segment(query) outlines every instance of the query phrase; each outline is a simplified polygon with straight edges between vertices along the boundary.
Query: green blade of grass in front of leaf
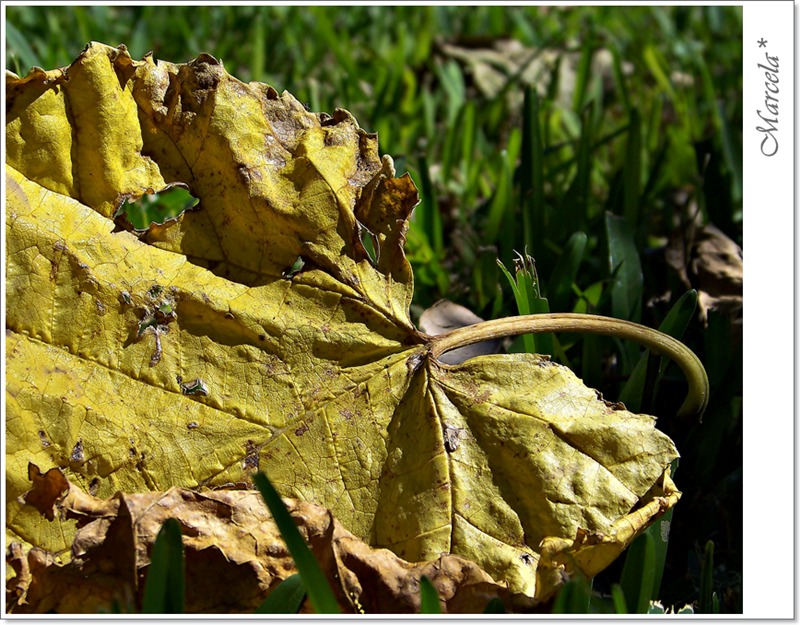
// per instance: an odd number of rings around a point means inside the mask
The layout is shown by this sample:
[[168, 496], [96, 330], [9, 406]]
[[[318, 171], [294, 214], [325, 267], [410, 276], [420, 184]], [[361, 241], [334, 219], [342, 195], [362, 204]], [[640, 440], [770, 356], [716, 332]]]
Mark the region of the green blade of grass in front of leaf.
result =
[[272, 590], [255, 611], [256, 614], [296, 614], [299, 610], [307, 593], [302, 578], [298, 572], [288, 577]]
[[142, 605], [142, 613], [149, 614], [179, 614], [184, 613], [185, 591], [185, 579], [183, 545], [180, 525], [176, 519], [167, 519], [160, 530], [152, 547], [151, 560], [147, 573]]
[[626, 601], [628, 612], [636, 614], [646, 614], [654, 593], [655, 567], [655, 546], [652, 534], [644, 533], [635, 539], [629, 548], [623, 567], [620, 583]]
[[483, 612], [485, 614], [505, 614], [506, 612], [505, 606], [502, 600], [498, 597], [493, 597], [487, 604]]
[[655, 550], [654, 557], [653, 597], [660, 597], [660, 589], [666, 562], [666, 557], [669, 544], [669, 538], [674, 508], [670, 508], [669, 510], [646, 530], [653, 537]]
[[[670, 532], [674, 508], [671, 508], [649, 527], [643, 532], [652, 536], [654, 549], [652, 595], [654, 597], [660, 597], [661, 584], [666, 563]], [[679, 459], [675, 459], [670, 465], [669, 470], [669, 476], [674, 477], [678, 467]]]
[[437, 591], [435, 587], [429, 578], [423, 575], [420, 579], [419, 583], [420, 591], [420, 613], [425, 614], [442, 614], [442, 611]]
[[623, 590], [619, 584], [616, 583], [611, 586], [611, 596], [615, 614], [627, 614], [628, 612]]
[[305, 542], [280, 496], [264, 473], [259, 471], [253, 477], [253, 481], [263, 497], [301, 576], [310, 601], [316, 613], [321, 614], [335, 614], [341, 612], [340, 608], [326, 577], [315, 557]]
[[591, 597], [591, 586], [589, 581], [578, 573], [575, 577], [564, 584], [556, 597], [553, 604], [552, 613], [557, 614], [588, 614]]

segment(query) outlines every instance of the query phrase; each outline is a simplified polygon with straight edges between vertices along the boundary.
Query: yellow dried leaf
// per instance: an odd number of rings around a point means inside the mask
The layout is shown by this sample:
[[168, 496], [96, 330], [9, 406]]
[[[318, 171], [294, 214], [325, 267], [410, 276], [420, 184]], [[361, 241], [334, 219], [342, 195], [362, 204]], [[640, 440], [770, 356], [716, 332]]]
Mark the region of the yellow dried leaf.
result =
[[[364, 132], [349, 113], [310, 114], [291, 96], [259, 83], [242, 84], [207, 54], [183, 65], [130, 58], [125, 49], [91, 44], [68, 69], [7, 77], [7, 511], [7, 537], [55, 552], [71, 548], [74, 521], [47, 521], [16, 499], [28, 490], [28, 464], [61, 467], [71, 483], [97, 496], [248, 483], [254, 470], [264, 470], [282, 495], [323, 505], [356, 537], [410, 561], [430, 561], [447, 552], [469, 558], [513, 591], [544, 600], [559, 583], [537, 578], [538, 566], [604, 568], [663, 508], [652, 491], [677, 453], [672, 442], [655, 428], [654, 418], [611, 408], [567, 369], [534, 355], [487, 355], [452, 367], [435, 358], [432, 338], [416, 330], [408, 315], [413, 289], [412, 272], [403, 252], [404, 235], [418, 194], [409, 176], [396, 177], [390, 156], [379, 157], [376, 136]], [[195, 208], [144, 232], [133, 230], [117, 212], [124, 201], [182, 183], [200, 202]], [[581, 557], [560, 563], [557, 553], [573, 551], [580, 532], [613, 537], [613, 550], [581, 543]], [[373, 261], [360, 241], [364, 229], [374, 238], [377, 254]], [[299, 272], [290, 271], [299, 257], [305, 263]]]

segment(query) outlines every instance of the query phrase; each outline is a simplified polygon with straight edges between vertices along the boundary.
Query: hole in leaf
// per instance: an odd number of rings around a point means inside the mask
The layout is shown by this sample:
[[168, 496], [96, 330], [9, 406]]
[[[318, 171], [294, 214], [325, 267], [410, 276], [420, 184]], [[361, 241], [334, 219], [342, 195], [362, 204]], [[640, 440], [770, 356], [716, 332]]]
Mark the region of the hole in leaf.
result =
[[360, 238], [363, 246], [373, 266], [377, 265], [380, 255], [380, 245], [376, 236], [368, 229], [359, 223]]
[[290, 278], [301, 271], [305, 264], [304, 259], [299, 255], [292, 266], [283, 272], [283, 277]]
[[117, 210], [115, 218], [123, 214], [127, 217], [128, 221], [137, 229], [147, 229], [152, 222], [160, 224], [169, 219], [178, 216], [184, 211], [197, 205], [200, 201], [185, 189], [180, 186], [175, 185], [159, 193], [144, 195], [138, 201], [132, 202], [124, 201]]

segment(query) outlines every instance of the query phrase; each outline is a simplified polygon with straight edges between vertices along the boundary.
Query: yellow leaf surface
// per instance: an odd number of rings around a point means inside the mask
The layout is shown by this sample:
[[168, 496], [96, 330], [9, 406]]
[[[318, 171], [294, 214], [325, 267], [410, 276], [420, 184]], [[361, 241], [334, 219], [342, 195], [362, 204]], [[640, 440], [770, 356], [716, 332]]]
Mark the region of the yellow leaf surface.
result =
[[[679, 495], [656, 492], [677, 452], [652, 418], [610, 407], [567, 369], [534, 355], [492, 355], [449, 366], [431, 355], [431, 338], [416, 329], [408, 316], [414, 282], [402, 245], [417, 192], [409, 176], [396, 177], [390, 156], [379, 157], [376, 136], [364, 132], [349, 113], [310, 114], [292, 96], [262, 84], [239, 82], [208, 54], [183, 65], [130, 58], [125, 49], [91, 43], [68, 69], [7, 76], [7, 411], [7, 537], [57, 553], [71, 547], [75, 522], [45, 519], [16, 499], [29, 489], [28, 464], [61, 468], [72, 483], [96, 496], [246, 483], [257, 468], [264, 471], [284, 496], [324, 505], [354, 534], [374, 547], [387, 547], [407, 561], [428, 561], [446, 552], [466, 557], [517, 592], [541, 599], [551, 596], [560, 581], [536, 572], [544, 552], [543, 571], [585, 565], [593, 572], [602, 568]], [[123, 203], [180, 183], [200, 200], [195, 208], [141, 233], [116, 214]], [[581, 532], [612, 537], [613, 550], [580, 542]], [[374, 261], [360, 242], [364, 230], [377, 242]], [[558, 560], [580, 543], [580, 557]], [[290, 271], [299, 257], [305, 263], [299, 272]]]

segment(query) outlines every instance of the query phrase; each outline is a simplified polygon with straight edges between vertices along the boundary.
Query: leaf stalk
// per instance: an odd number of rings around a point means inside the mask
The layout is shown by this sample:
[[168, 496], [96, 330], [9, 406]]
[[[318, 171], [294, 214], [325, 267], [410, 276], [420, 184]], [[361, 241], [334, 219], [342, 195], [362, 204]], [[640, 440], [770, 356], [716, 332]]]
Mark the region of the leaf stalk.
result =
[[585, 333], [614, 337], [633, 341], [643, 345], [657, 355], [670, 357], [680, 367], [686, 378], [689, 386], [687, 396], [677, 413], [680, 418], [697, 415], [700, 419], [708, 404], [709, 382], [705, 369], [697, 356], [682, 342], [657, 330], [629, 321], [596, 315], [573, 313], [551, 313], [518, 316], [482, 322], [430, 338], [431, 355], [437, 359], [447, 351], [479, 342], [530, 333], [564, 332]]

